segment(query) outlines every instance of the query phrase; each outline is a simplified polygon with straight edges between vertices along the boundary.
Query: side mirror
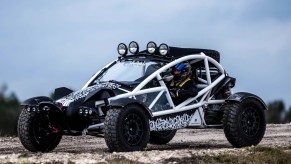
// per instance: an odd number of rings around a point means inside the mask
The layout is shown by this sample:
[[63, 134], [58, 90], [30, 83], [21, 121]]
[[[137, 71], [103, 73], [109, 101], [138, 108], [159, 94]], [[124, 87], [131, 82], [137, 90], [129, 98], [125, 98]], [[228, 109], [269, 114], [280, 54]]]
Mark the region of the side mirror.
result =
[[163, 78], [163, 81], [167, 82], [171, 81], [174, 77], [173, 75], [167, 75], [163, 76], [162, 80]]

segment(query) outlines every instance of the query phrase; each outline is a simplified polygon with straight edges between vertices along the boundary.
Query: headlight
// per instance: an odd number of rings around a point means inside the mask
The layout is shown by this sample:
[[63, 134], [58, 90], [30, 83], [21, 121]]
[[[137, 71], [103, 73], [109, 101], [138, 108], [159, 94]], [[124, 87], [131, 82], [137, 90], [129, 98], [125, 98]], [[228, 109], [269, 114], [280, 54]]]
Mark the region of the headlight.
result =
[[159, 53], [164, 56], [168, 54], [169, 50], [169, 49], [168, 45], [167, 45], [163, 43], [163, 45], [162, 43], [159, 47]]
[[118, 53], [122, 56], [125, 56], [126, 55], [128, 50], [127, 51], [127, 47], [124, 43], [120, 43], [118, 46], [117, 51], [118, 49]]
[[151, 43], [150, 41], [147, 45], [147, 51], [151, 54], [153, 54], [155, 51], [157, 47], [156, 43], [151, 41]]
[[137, 42], [133, 41], [131, 43], [130, 41], [129, 47], [129, 51], [133, 54], [137, 54], [139, 50], [139, 46], [138, 46]]

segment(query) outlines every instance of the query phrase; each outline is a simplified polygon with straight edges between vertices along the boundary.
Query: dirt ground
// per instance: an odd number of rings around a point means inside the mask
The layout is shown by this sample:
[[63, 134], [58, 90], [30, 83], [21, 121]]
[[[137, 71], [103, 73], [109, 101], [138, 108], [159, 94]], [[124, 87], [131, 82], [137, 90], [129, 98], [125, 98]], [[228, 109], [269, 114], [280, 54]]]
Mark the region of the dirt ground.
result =
[[[122, 153], [109, 153], [103, 138], [98, 138], [90, 136], [80, 136], [76, 137], [64, 136], [62, 140], [56, 149], [49, 153], [32, 153], [24, 149], [17, 137], [4, 137], [0, 138], [0, 163], [8, 162], [23, 163], [45, 163], [49, 162], [76, 163], [166, 163], [168, 162], [175, 163], [175, 159], [180, 159], [187, 158], [194, 155], [201, 156], [207, 155], [228, 154], [238, 154], [246, 152], [249, 148], [242, 148], [240, 149], [234, 148], [230, 145], [225, 137], [222, 129], [183, 129], [178, 131], [176, 135], [172, 141], [166, 145], [154, 145], [148, 144], [148, 145], [145, 151]], [[274, 125], [272, 124], [267, 126], [266, 134], [260, 144], [261, 146], [282, 147], [291, 145], [291, 124], [278, 124]]]

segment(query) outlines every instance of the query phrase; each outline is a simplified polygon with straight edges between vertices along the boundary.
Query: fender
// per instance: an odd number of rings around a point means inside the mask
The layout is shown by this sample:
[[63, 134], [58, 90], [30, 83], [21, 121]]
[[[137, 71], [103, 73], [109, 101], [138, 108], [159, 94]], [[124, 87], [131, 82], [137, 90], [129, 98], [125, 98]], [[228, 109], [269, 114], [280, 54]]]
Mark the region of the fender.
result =
[[94, 90], [96, 91], [91, 92], [88, 94], [83, 102], [83, 104], [91, 100], [102, 100], [107, 99], [116, 95], [114, 93], [111, 89], [107, 88], [100, 88], [98, 89]]
[[46, 106], [48, 110], [52, 110], [57, 112], [60, 113], [60, 114], [62, 118], [62, 124], [64, 125], [65, 116], [63, 112], [60, 108], [56, 106], [51, 98], [43, 96], [38, 96], [40, 97], [34, 97], [26, 100], [20, 105], [23, 106], [37, 106], [37, 111], [44, 111], [43, 107], [44, 108]]
[[226, 76], [218, 85], [214, 87], [212, 93], [215, 95], [224, 87], [228, 84], [230, 83], [232, 84], [232, 88], [235, 87], [236, 79], [232, 77], [228, 76]]
[[132, 104], [135, 104], [140, 106], [145, 109], [146, 109], [146, 112], [151, 119], [153, 117], [152, 113], [148, 107], [142, 102], [134, 99], [128, 98], [122, 98], [120, 99], [111, 101], [109, 104], [110, 107], [122, 107], [122, 108]]
[[239, 92], [234, 94], [233, 94], [225, 100], [227, 101], [225, 102], [229, 102], [233, 101], [237, 102], [241, 102], [246, 99], [249, 98], [253, 98], [257, 100], [262, 104], [266, 111], [268, 109], [266, 104], [265, 103], [261, 98], [256, 95], [250, 93], [244, 92]]
[[41, 101], [38, 105], [39, 109], [44, 109], [42, 108], [46, 107], [49, 109], [47, 110], [51, 110], [62, 113], [62, 115], [64, 115], [63, 111], [52, 102], [48, 101], [43, 101], [42, 103]]
[[[57, 118], [59, 115], [59, 120], [61, 124], [61, 125], [64, 129], [69, 130], [67, 131], [71, 134], [74, 134], [71, 131], [69, 126], [66, 121], [67, 120], [65, 116], [65, 114], [59, 107], [58, 108], [54, 102], [46, 101], [42, 102], [41, 101], [38, 105], [38, 107], [39, 111], [43, 112], [47, 112], [52, 111], [56, 112], [55, 114]], [[45, 110], [46, 108], [46, 111]]]
[[39, 104], [39, 103], [44, 101], [49, 102], [53, 102], [53, 100], [51, 98], [43, 96], [38, 96], [40, 97], [35, 97], [25, 100], [22, 104], [21, 102], [21, 106], [35, 106]]
[[36, 108], [36, 112], [38, 113], [43, 112], [54, 111], [58, 113], [59, 113], [61, 124], [64, 127], [69, 127], [66, 124], [65, 120], [66, 120], [64, 113], [60, 108], [56, 106], [51, 98], [42, 96], [40, 97], [34, 97], [26, 100], [20, 105], [25, 106], [37, 106]]

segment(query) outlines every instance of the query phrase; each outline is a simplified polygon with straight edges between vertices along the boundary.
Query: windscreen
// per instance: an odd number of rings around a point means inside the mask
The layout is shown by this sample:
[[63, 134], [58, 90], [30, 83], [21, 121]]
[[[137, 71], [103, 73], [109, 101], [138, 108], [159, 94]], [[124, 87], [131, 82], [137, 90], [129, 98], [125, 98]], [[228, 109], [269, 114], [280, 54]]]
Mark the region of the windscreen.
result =
[[105, 71], [99, 76], [98, 77], [95, 82], [104, 82], [113, 80], [122, 82], [123, 81], [140, 81], [140, 82], [146, 78], [148, 76], [160, 68], [160, 63], [155, 62], [151, 61], [117, 61], [115, 64]]

